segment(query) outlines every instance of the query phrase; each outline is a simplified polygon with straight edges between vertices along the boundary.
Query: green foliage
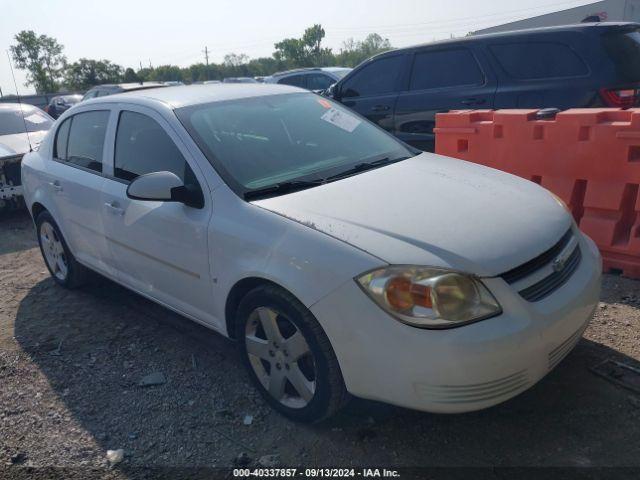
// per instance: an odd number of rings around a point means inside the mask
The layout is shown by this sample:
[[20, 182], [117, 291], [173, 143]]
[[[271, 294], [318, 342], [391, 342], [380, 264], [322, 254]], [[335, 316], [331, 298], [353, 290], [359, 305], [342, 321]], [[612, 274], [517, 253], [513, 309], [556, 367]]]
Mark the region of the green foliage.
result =
[[125, 71], [123, 79], [123, 82], [128, 83], [138, 83], [141, 81], [137, 74], [136, 73], [132, 68], [128, 67]]
[[377, 54], [392, 49], [389, 39], [385, 39], [375, 33], [371, 33], [362, 41], [355, 41], [352, 37], [344, 42], [339, 54], [335, 55], [336, 64], [348, 67], [354, 67], [363, 61]]
[[10, 47], [12, 56], [17, 68], [27, 70], [27, 81], [25, 85], [33, 85], [37, 93], [53, 92], [58, 89], [62, 71], [67, 60], [62, 53], [64, 47], [53, 38], [45, 35], [37, 35], [34, 31], [26, 30], [18, 33], [15, 37], [16, 44]]
[[353, 67], [372, 56], [392, 48], [388, 40], [375, 33], [370, 34], [363, 41], [346, 40], [339, 52], [334, 54], [331, 49], [321, 46], [326, 33], [318, 23], [306, 29], [301, 38], [289, 38], [276, 43], [273, 56], [253, 59], [242, 53], [230, 53], [224, 56], [223, 63], [206, 65], [201, 62], [185, 67], [170, 65], [142, 68], [136, 71], [131, 67], [125, 69], [107, 60], [82, 59], [68, 65], [62, 52], [63, 48], [55, 39], [42, 35], [38, 36], [32, 31], [24, 31], [15, 36], [17, 44], [11, 47], [16, 67], [27, 70], [27, 84], [34, 86], [39, 93], [56, 91], [62, 86], [68, 89], [80, 91], [102, 83], [153, 81], [182, 81], [186, 83], [201, 82], [208, 80], [221, 80], [226, 77], [245, 76], [253, 77], [270, 75], [278, 71], [302, 67], [342, 66]]
[[95, 60], [82, 58], [76, 62], [67, 65], [64, 71], [64, 86], [70, 90], [75, 91], [80, 91], [88, 89], [95, 85], [110, 83], [118, 83], [122, 81], [123, 77], [123, 69], [121, 66], [114, 64], [107, 60]]
[[284, 63], [291, 68], [298, 67], [325, 66], [332, 64], [333, 56], [331, 49], [321, 47], [322, 40], [325, 36], [325, 31], [320, 24], [316, 24], [311, 27], [306, 29], [301, 39], [288, 38], [283, 40], [274, 45], [276, 50], [273, 55], [274, 58]]

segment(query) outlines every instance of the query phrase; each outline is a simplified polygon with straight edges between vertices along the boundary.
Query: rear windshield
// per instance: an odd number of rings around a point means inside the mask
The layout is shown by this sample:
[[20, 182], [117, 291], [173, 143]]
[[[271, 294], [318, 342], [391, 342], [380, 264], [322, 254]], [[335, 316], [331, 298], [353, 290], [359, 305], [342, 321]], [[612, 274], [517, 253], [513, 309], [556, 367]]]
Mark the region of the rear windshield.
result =
[[603, 46], [615, 65], [616, 70], [621, 81], [626, 82], [636, 82], [640, 81], [640, 29], [634, 28], [626, 30], [610, 32], [602, 35]]
[[27, 131], [32, 132], [47, 130], [52, 126], [52, 119], [42, 112], [31, 107], [24, 107], [24, 118], [19, 108], [13, 109], [5, 109], [0, 106], [0, 136], [7, 135], [25, 133], [25, 123]]

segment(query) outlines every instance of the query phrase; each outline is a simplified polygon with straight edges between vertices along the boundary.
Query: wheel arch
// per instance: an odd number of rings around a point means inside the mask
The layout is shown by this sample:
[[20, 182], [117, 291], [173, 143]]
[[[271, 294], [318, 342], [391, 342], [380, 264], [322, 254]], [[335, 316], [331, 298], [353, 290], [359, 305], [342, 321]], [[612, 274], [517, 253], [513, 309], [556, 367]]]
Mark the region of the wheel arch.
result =
[[230, 290], [225, 303], [225, 321], [228, 337], [233, 340], [236, 340], [236, 323], [237, 321], [236, 314], [241, 301], [249, 292], [258, 287], [264, 285], [270, 285], [282, 289], [299, 300], [299, 298], [291, 291], [278, 283], [263, 277], [251, 276], [242, 279], [236, 282]]

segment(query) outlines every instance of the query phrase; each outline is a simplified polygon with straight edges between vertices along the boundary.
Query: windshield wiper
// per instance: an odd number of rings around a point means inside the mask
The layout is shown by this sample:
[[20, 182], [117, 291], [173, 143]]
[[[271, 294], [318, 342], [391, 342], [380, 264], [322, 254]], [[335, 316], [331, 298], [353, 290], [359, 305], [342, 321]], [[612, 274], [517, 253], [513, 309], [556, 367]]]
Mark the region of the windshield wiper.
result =
[[394, 163], [410, 158], [409, 156], [402, 156], [393, 158], [389, 157], [384, 157], [374, 161], [366, 162], [359, 163], [352, 167], [344, 171], [332, 176], [327, 177], [325, 181], [332, 181], [348, 177], [362, 172], [380, 167], [386, 165]]
[[245, 200], [249, 200], [262, 198], [289, 193], [321, 185], [325, 183], [325, 179], [320, 179], [316, 180], [311, 180], [307, 181], [301, 180], [295, 180], [278, 183], [274, 185], [245, 192], [243, 196]]

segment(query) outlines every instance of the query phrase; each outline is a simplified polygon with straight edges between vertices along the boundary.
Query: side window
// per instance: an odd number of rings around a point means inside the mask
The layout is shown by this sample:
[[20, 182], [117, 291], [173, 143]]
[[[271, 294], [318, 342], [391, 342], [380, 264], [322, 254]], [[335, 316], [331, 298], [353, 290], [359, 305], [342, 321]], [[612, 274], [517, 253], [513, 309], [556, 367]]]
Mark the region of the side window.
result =
[[342, 87], [342, 97], [350, 97], [367, 96], [387, 93], [392, 92], [396, 89], [396, 83], [402, 64], [404, 55], [396, 55], [375, 60], [362, 68], [346, 81]]
[[64, 121], [58, 129], [56, 135], [56, 139], [54, 147], [54, 157], [61, 160], [67, 160], [67, 147], [70, 127], [72, 118], [68, 118], [68, 119]]
[[67, 146], [67, 154], [66, 161], [98, 172], [102, 171], [102, 159], [105, 135], [110, 112], [108, 111], [93, 111], [77, 114], [70, 118], [71, 122]]
[[580, 76], [588, 73], [588, 68], [582, 60], [568, 45], [551, 42], [517, 43], [493, 45], [489, 47], [492, 53], [506, 73], [515, 79], [534, 79], [568, 77]]
[[115, 147], [114, 172], [115, 177], [127, 181], [131, 181], [141, 175], [154, 172], [167, 171], [174, 173], [187, 185], [193, 185], [197, 184], [194, 174], [179, 150], [163, 128], [153, 119], [145, 115], [124, 110], [120, 115], [116, 136]]
[[279, 84], [283, 84], [288, 85], [295, 86], [303, 88], [306, 88], [305, 81], [305, 77], [301, 75], [293, 75], [285, 77], [278, 81]]
[[484, 83], [484, 76], [473, 54], [467, 49], [452, 49], [453, 50], [419, 52], [415, 55], [410, 82], [410, 90], [417, 90], [448, 87], [470, 85], [479, 85]]
[[96, 96], [98, 92], [97, 90], [90, 90], [84, 95], [82, 99], [83, 101], [86, 100], [96, 97]]
[[312, 74], [307, 76], [307, 88], [310, 90], [324, 90], [337, 81], [327, 75], [321, 74]]

